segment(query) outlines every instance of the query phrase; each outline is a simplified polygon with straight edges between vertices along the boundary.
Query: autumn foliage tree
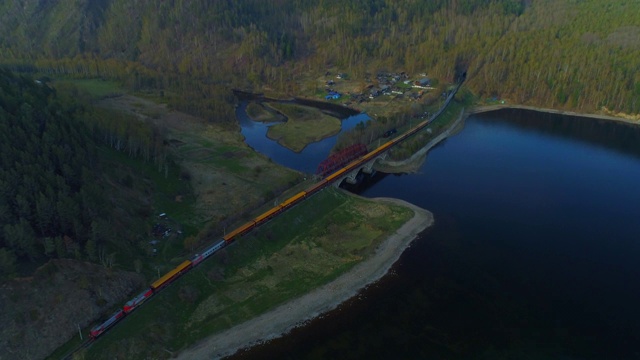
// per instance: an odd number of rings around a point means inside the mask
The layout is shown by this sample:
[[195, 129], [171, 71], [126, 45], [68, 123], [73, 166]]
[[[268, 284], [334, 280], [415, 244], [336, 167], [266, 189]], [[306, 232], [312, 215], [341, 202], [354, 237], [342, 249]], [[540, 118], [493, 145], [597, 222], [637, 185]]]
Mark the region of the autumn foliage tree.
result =
[[297, 81], [310, 71], [320, 73], [329, 66], [340, 68], [358, 79], [377, 69], [399, 69], [413, 74], [425, 72], [436, 78], [454, 80], [456, 59], [464, 58], [468, 66], [468, 86], [481, 96], [506, 98], [514, 102], [591, 111], [603, 108], [632, 113], [640, 112], [640, 75], [638, 59], [640, 55], [640, 14], [634, 1], [594, 0], [472, 0], [462, 1], [440, 0], [423, 1], [361, 0], [277, 0], [211, 1], [201, 0], [168, 2], [111, 0], [73, 4], [69, 2], [43, 2], [26, 6], [3, 0], [0, 29], [5, 36], [0, 38], [0, 62], [22, 70], [34, 70], [85, 77], [90, 76], [117, 79], [134, 90], [152, 89], [180, 94], [170, 99], [176, 108], [201, 115], [212, 121], [230, 122], [233, 114], [228, 87], [256, 89], [266, 86], [276, 91], [293, 94], [299, 91]]

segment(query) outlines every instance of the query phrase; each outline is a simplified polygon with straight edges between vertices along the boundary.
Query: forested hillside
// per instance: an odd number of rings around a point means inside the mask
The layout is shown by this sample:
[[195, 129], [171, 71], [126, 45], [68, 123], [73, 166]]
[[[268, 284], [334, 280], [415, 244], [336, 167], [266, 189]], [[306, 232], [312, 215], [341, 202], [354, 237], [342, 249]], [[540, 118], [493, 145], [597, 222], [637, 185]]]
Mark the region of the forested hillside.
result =
[[95, 147], [86, 128], [74, 118], [74, 109], [62, 106], [50, 87], [25, 79], [17, 78], [4, 71], [0, 73], [0, 87], [2, 91], [0, 98], [0, 144], [1, 148], [0, 177], [0, 273], [13, 273], [17, 258], [35, 260], [42, 257], [63, 257], [70, 253], [87, 251], [93, 256], [97, 255], [96, 239], [91, 236], [92, 228], [96, 236], [98, 223], [93, 220], [101, 216], [106, 203], [96, 180], [95, 167], [96, 160]]
[[[0, 317], [3, 321], [0, 337], [0, 358], [23, 359], [41, 359], [75, 334], [78, 326], [86, 327], [146, 282], [144, 274], [152, 255], [148, 244], [155, 197], [164, 184], [150, 173], [162, 174], [163, 181], [170, 182], [172, 177], [179, 182], [174, 170], [166, 180], [165, 170], [168, 160], [158, 150], [147, 130], [142, 123], [127, 124], [112, 113], [106, 115], [93, 108], [77, 89], [53, 88], [45, 79], [39, 80], [0, 69]], [[189, 195], [181, 187], [166, 196]]]
[[[299, 89], [299, 80], [307, 74], [321, 74], [327, 67], [334, 66], [358, 78], [379, 70], [425, 72], [436, 78], [452, 78], [454, 59], [462, 59], [470, 67], [468, 86], [481, 96], [506, 98], [514, 102], [590, 111], [603, 108], [631, 113], [640, 112], [640, 12], [635, 0], [482, 0], [454, 1], [334, 0], [154, 1], [101, 0], [17, 1], [2, 0], [0, 4], [0, 31], [7, 36], [0, 37], [0, 62], [24, 69], [34, 66], [43, 71], [81, 76], [98, 76], [118, 79], [135, 89], [175, 90], [182, 99], [168, 99], [178, 108], [202, 114], [214, 121], [228, 121], [232, 115], [226, 86], [260, 89], [266, 87], [294, 95]], [[196, 101], [204, 96], [211, 101]]]
[[112, 164], [104, 163], [99, 151], [108, 151], [101, 140], [110, 130], [91, 129], [83, 122], [89, 111], [82, 103], [58, 94], [46, 84], [26, 77], [18, 77], [5, 70], [0, 71], [0, 278], [30, 274], [35, 266], [54, 258], [69, 258], [99, 262], [109, 268], [114, 262], [113, 250], [131, 254], [135, 244], [129, 240], [146, 231], [145, 222], [149, 210], [144, 210], [144, 202], [138, 201], [132, 187], [133, 180], [119, 182], [118, 177], [127, 178]]

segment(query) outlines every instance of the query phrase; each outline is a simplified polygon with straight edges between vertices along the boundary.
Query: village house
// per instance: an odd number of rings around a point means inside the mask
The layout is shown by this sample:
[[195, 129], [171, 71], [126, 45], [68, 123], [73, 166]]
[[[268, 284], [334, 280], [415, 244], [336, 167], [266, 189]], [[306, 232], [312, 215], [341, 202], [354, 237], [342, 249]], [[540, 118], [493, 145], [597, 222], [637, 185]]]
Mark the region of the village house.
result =
[[340, 98], [341, 96], [342, 95], [336, 92], [330, 92], [329, 94], [325, 96], [325, 99], [328, 100], [336, 100]]
[[413, 85], [414, 86], [412, 87], [425, 89], [430, 87], [431, 83], [430, 79], [428, 78], [421, 78], [423, 79], [416, 80]]

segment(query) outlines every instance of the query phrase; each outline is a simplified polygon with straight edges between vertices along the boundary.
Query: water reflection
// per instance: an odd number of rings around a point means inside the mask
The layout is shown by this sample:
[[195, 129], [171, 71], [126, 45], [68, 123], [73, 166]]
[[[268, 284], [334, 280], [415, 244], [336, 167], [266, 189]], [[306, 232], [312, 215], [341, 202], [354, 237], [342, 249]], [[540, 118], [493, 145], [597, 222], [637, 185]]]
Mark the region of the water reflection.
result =
[[562, 114], [540, 112], [523, 109], [511, 109], [507, 108], [491, 112], [473, 115], [478, 119], [484, 119], [523, 129], [549, 137], [559, 137], [570, 140], [584, 142], [631, 155], [640, 155], [640, 132], [637, 125], [603, 119], [571, 116]]
[[636, 127], [583, 118], [574, 118], [527, 112], [501, 112], [470, 117], [462, 131], [433, 150], [419, 173], [400, 176], [379, 176], [361, 189], [363, 196], [401, 198], [433, 211], [436, 224], [406, 251], [393, 269], [395, 274], [362, 292], [363, 300], [353, 299], [339, 309], [285, 336], [235, 357], [246, 359], [265, 358], [298, 359], [338, 358], [345, 359], [384, 358], [475, 359], [640, 359], [640, 286], [640, 241], [640, 140], [640, 130]]
[[241, 132], [245, 138], [245, 142], [256, 151], [268, 157], [278, 164], [306, 173], [315, 173], [317, 167], [320, 162], [327, 158], [331, 150], [337, 142], [338, 136], [343, 132], [352, 129], [360, 122], [365, 122], [370, 119], [367, 114], [360, 114], [352, 116], [342, 120], [342, 125], [340, 133], [318, 142], [312, 143], [306, 146], [301, 153], [297, 153], [289, 149], [266, 137], [267, 132], [269, 127], [277, 123], [265, 123], [252, 121], [246, 112], [247, 102], [243, 102], [236, 108], [236, 115], [239, 120], [242, 129]]

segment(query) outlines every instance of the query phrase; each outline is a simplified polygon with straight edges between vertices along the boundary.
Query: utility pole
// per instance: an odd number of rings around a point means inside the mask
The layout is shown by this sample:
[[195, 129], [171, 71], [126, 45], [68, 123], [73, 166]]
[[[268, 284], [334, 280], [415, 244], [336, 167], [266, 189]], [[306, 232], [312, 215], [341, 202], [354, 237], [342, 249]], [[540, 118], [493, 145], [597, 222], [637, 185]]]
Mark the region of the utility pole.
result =
[[83, 338], [81, 330], [79, 324], [77, 324], [77, 329], [78, 327], [79, 335], [82, 342]]

